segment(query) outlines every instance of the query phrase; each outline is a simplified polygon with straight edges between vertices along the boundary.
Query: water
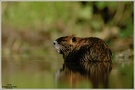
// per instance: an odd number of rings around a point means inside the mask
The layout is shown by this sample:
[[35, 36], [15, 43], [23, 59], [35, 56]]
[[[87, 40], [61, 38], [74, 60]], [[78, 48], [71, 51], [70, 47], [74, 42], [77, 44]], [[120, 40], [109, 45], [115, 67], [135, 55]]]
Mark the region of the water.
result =
[[12, 58], [2, 58], [2, 87], [5, 88], [37, 88], [41, 89], [46, 88], [53, 88], [51, 89], [58, 88], [133, 88], [133, 75], [133, 60], [131, 59], [125, 61], [121, 61], [117, 60], [115, 62], [111, 63], [103, 62], [105, 63], [64, 63], [63, 60], [42, 60], [35, 58], [37, 59], [22, 58], [24, 59], [19, 60]]

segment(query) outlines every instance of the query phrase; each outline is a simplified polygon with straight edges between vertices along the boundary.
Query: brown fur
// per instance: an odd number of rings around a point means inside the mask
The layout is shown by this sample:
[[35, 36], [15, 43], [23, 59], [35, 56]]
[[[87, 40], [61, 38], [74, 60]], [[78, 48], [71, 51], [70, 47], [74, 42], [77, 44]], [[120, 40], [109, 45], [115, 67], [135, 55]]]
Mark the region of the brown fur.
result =
[[73, 35], [71, 36], [69, 36], [61, 37], [54, 41], [54, 45], [57, 51], [61, 54], [62, 54], [65, 61], [111, 61], [112, 53], [111, 51], [107, 45], [104, 41], [98, 38], [94, 37], [82, 38], [76, 37]]

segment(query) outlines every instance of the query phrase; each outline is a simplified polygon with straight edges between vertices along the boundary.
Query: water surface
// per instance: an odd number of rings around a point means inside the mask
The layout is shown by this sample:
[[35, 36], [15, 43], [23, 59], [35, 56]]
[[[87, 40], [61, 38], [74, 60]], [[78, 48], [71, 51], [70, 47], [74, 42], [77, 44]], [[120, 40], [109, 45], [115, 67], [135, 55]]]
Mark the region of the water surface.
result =
[[111, 63], [106, 63], [108, 62], [102, 63], [76, 63], [64, 63], [63, 60], [48, 60], [32, 59], [24, 58], [20, 60], [19, 60], [12, 58], [3, 58], [2, 61], [2, 87], [5, 88], [41, 88], [39, 89], [48, 88], [53, 88], [51, 89], [58, 88], [133, 88], [133, 60], [131, 59], [124, 61], [116, 60], [115, 62]]

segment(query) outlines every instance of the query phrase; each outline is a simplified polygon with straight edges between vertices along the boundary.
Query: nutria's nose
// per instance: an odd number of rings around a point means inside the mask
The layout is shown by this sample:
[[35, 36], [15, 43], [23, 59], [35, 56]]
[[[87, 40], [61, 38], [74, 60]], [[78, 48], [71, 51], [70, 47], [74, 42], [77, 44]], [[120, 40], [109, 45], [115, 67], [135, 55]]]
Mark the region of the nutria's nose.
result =
[[57, 43], [57, 41], [54, 41], [53, 44], [56, 45]]

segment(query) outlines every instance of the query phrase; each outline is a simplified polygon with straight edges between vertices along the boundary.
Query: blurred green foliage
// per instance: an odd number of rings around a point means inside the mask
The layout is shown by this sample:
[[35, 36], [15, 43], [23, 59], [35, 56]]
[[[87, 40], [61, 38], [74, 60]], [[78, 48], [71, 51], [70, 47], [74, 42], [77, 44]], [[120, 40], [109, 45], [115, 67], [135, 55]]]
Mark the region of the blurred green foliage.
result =
[[[104, 26], [100, 26], [105, 24], [113, 26], [116, 25], [114, 24], [120, 25], [118, 24], [127, 26], [128, 30], [124, 30], [127, 31], [133, 32], [133, 30], [129, 30], [133, 28], [133, 24], [131, 15], [133, 12], [133, 2], [3, 2], [2, 4], [3, 8], [2, 10], [3, 14], [2, 15], [2, 23], [6, 23], [18, 29], [17, 30], [25, 28], [27, 28], [39, 31], [42, 30], [46, 30], [49, 32], [56, 30], [58, 31], [57, 28], [54, 28], [50, 30], [45, 28], [48, 27], [52, 27], [60, 21], [61, 22], [65, 25], [65, 28], [68, 28], [68, 24], [72, 23], [74, 24], [72, 26], [74, 30], [76, 26], [77, 26], [76, 22], [79, 20], [95, 29], [100, 30], [100, 28]], [[119, 21], [115, 22], [114, 18], [117, 13], [117, 11], [120, 12], [118, 11], [122, 12], [118, 14], [119, 17], [116, 17], [116, 19], [120, 17], [120, 19]], [[106, 18], [110, 19], [107, 23], [103, 23], [105, 22], [104, 18]], [[84, 27], [83, 24], [79, 24], [79, 26]], [[122, 9], [125, 8], [125, 10], [120, 10], [118, 9]], [[127, 16], [125, 15], [129, 13], [129, 15]], [[124, 36], [128, 35], [124, 33], [125, 34]], [[124, 34], [120, 35], [123, 36], [123, 35]], [[68, 33], [71, 34], [73, 33]]]
[[72, 14], [71, 7], [69, 7], [74, 5], [74, 4], [58, 2], [14, 2], [16, 3], [12, 2], [8, 2], [10, 3], [3, 3], [3, 5], [6, 5], [5, 14], [3, 15], [3, 19], [2, 21], [6, 22], [6, 21], [10, 24], [17, 28], [34, 28], [34, 30], [42, 30], [40, 29], [41, 27], [45, 28], [45, 26], [49, 25], [49, 26], [54, 24], [55, 22], [59, 20], [59, 19], [64, 21], [65, 23], [69, 18], [70, 20], [69, 15], [70, 14]]

